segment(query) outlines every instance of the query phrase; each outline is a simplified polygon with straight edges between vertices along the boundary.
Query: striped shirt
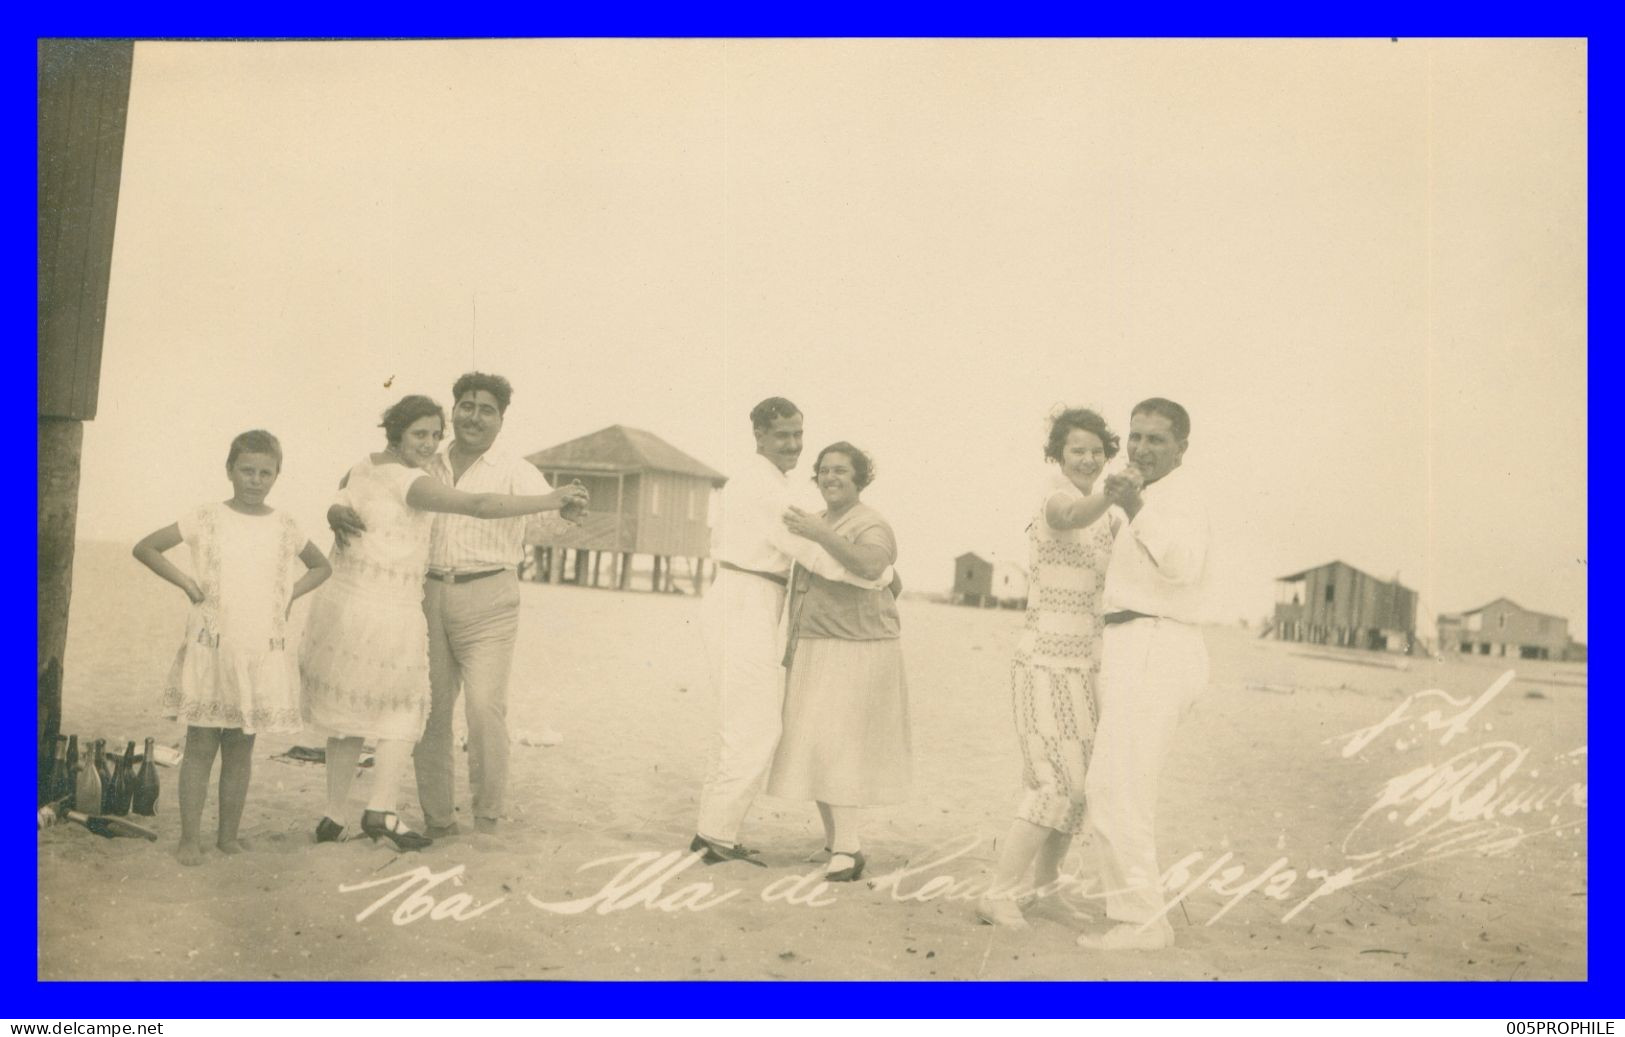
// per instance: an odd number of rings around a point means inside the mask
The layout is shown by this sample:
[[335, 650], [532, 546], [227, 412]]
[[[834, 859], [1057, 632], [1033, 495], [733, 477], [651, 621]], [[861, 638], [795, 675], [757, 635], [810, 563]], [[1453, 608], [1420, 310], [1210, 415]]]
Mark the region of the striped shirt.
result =
[[[442, 512], [434, 517], [428, 568], [438, 572], [474, 572], [516, 568], [524, 556], [524, 540], [528, 516], [486, 519]], [[469, 493], [490, 493], [532, 495], [548, 494], [553, 490], [539, 470], [526, 460], [503, 453], [493, 446], [475, 459], [458, 480], [453, 478], [448, 442], [425, 467], [427, 472], [444, 484]]]

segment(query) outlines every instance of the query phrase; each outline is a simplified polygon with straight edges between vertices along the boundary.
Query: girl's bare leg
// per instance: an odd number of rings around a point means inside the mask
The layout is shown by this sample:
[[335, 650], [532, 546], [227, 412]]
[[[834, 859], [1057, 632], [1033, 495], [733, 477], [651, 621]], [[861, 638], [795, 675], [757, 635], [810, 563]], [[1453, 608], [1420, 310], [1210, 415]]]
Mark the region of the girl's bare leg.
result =
[[221, 766], [219, 784], [219, 822], [217, 846], [222, 852], [229, 854], [242, 853], [245, 848], [237, 837], [252, 771], [252, 752], [256, 735], [244, 733], [240, 728], [222, 729], [220, 734]]
[[182, 832], [176, 854], [182, 865], [195, 866], [202, 863], [203, 853], [200, 836], [201, 820], [215, 755], [220, 746], [221, 729], [188, 725], [184, 752], [179, 779], [179, 795]]

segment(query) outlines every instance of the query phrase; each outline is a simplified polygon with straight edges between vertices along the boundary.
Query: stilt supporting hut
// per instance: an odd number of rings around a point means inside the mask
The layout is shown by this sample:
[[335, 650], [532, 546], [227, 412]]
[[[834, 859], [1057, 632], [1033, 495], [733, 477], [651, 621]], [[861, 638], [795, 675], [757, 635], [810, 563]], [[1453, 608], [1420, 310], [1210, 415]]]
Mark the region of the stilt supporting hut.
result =
[[627, 590], [633, 585], [634, 559], [649, 555], [648, 586], [653, 591], [703, 593], [710, 549], [713, 492], [725, 484], [727, 477], [647, 431], [615, 425], [527, 456], [556, 487], [578, 479], [591, 493], [591, 508], [584, 522], [575, 526], [556, 521], [534, 522], [527, 538], [533, 551], [532, 579], [597, 587], [606, 575], [608, 586]]

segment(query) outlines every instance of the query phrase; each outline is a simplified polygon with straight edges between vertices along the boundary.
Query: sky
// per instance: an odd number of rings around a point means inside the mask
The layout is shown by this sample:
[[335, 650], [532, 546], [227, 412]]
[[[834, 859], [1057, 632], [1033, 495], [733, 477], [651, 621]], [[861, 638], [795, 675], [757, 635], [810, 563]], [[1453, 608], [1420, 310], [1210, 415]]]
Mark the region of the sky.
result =
[[1186, 467], [1208, 487], [1214, 534], [1212, 619], [1256, 621], [1271, 610], [1276, 577], [1336, 559], [1420, 590], [1420, 622], [1504, 597], [1563, 617], [1586, 639], [1587, 55], [1585, 41], [1348, 41], [618, 40], [136, 44], [97, 417], [85, 429], [78, 536], [132, 542], [197, 502], [229, 496], [223, 457], [236, 432], [264, 426], [282, 439], [286, 467], [273, 495], [325, 547], [322, 516], [339, 475], [382, 441], [378, 413], [406, 392], [446, 401], [456, 375], [472, 367], [504, 373], [517, 389], [498, 445], [525, 454], [618, 423], [648, 430], [725, 473], [750, 454], [749, 408], [764, 395], [787, 395], [805, 411], [808, 451], [844, 438], [873, 452], [879, 476], [864, 497], [894, 525], [909, 586], [944, 591], [962, 551], [1025, 559], [1024, 529], [1043, 495], [1046, 418], [1058, 404], [1097, 407], [1120, 433], [1138, 399], [1170, 396], [1193, 415]]

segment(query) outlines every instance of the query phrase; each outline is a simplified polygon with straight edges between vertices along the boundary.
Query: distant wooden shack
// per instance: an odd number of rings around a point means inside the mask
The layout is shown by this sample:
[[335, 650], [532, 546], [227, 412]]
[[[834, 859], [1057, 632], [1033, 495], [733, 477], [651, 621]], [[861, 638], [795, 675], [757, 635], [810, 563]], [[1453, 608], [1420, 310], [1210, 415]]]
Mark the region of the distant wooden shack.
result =
[[968, 552], [956, 558], [952, 594], [954, 603], [979, 607], [1025, 608], [1028, 596], [1029, 576], [1024, 568], [995, 555], [985, 559], [974, 553]]
[[591, 493], [590, 511], [579, 527], [556, 521], [532, 522], [527, 540], [533, 547], [533, 579], [599, 587], [603, 556], [610, 556], [609, 586], [628, 589], [635, 555], [651, 555], [651, 590], [675, 591], [672, 559], [681, 558], [697, 594], [703, 591], [704, 561], [710, 556], [710, 511], [713, 491], [726, 483], [726, 476], [686, 454], [650, 432], [614, 424], [597, 432], [530, 454], [527, 458], [557, 487], [578, 479]]
[[1459, 613], [1437, 615], [1438, 649], [1446, 653], [1478, 654], [1527, 659], [1570, 659], [1584, 661], [1585, 645], [1575, 645], [1568, 634], [1567, 619], [1526, 609], [1503, 597], [1478, 608]]
[[1276, 639], [1370, 649], [1410, 652], [1415, 648], [1417, 593], [1395, 581], [1382, 581], [1338, 560], [1277, 579], [1274, 631]]

